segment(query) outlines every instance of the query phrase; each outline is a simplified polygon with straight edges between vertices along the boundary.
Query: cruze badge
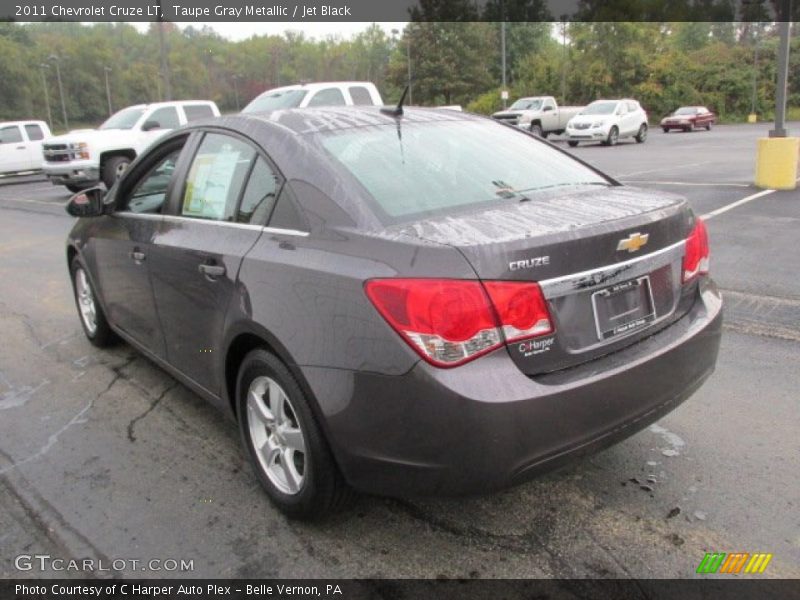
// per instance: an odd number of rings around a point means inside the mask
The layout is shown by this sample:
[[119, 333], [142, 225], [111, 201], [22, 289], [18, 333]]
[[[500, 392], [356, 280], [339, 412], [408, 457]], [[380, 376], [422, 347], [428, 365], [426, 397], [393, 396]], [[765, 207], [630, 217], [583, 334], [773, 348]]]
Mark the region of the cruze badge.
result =
[[626, 238], [619, 241], [617, 248], [617, 251], [621, 251], [626, 250], [630, 253], [636, 252], [643, 246], [647, 244], [649, 238], [649, 234], [641, 234], [638, 232], [631, 234]]
[[513, 271], [541, 266], [545, 266], [550, 264], [550, 258], [548, 254], [547, 256], [536, 257], [509, 262], [509, 269]]

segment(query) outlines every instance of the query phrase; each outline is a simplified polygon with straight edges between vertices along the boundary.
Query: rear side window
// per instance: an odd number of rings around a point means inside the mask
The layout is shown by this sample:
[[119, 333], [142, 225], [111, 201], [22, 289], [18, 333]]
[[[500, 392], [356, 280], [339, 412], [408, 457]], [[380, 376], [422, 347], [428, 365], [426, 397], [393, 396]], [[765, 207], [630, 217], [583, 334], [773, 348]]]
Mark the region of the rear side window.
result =
[[255, 156], [255, 150], [249, 145], [235, 138], [225, 135], [212, 133], [205, 136], [193, 160], [185, 186], [181, 207], [181, 216], [221, 221], [234, 221], [237, 206], [251, 163]]
[[158, 123], [158, 128], [163, 129], [173, 129], [179, 127], [180, 123], [176, 107], [164, 107], [156, 110], [146, 119], [146, 123], [153, 122]]
[[319, 91], [312, 97], [308, 104], [309, 107], [322, 106], [340, 106], [346, 104], [343, 94], [338, 88], [328, 88]]
[[209, 105], [184, 105], [183, 107], [188, 122], [215, 116], [212, 109]]
[[607, 180], [567, 155], [515, 130], [493, 122], [473, 121], [451, 121], [434, 123], [402, 123], [402, 138], [394, 126], [346, 129], [318, 134], [324, 148], [355, 177], [377, 202], [379, 212], [391, 222], [428, 213], [442, 213], [455, 208], [504, 202], [517, 202], [538, 190], [571, 185], [609, 185]]
[[0, 128], [0, 143], [15, 143], [22, 142], [23, 140], [21, 132], [17, 125]]
[[43, 132], [40, 126], [36, 124], [26, 124], [25, 129], [29, 140], [34, 141], [43, 140], [44, 136]]
[[638, 103], [630, 101], [628, 102], [627, 103], [627, 107], [629, 112], [633, 112], [638, 111], [639, 107]]
[[249, 178], [241, 203], [237, 212], [236, 221], [242, 223], [265, 225], [275, 203], [279, 182], [278, 176], [269, 164], [263, 158], [258, 157]]
[[369, 91], [366, 87], [360, 86], [355, 86], [347, 88], [351, 97], [354, 105], [372, 105], [373, 101]]

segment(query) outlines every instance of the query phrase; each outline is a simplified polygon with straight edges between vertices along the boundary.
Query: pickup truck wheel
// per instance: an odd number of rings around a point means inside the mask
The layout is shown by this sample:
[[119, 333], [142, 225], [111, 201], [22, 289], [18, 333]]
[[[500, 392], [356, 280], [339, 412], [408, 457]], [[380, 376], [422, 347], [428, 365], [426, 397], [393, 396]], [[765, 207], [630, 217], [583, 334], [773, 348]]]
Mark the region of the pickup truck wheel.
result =
[[533, 134], [539, 137], [544, 137], [543, 132], [543, 130], [540, 124], [536, 123], [532, 123], [530, 126], [529, 131]]
[[648, 128], [646, 124], [642, 124], [640, 127], [635, 139], [637, 143], [642, 143], [646, 140], [648, 132]]
[[130, 163], [130, 159], [124, 156], [114, 156], [107, 159], [104, 164], [102, 171], [102, 181], [109, 190], [117, 180], [127, 168]]
[[577, 147], [579, 142], [577, 141], [569, 140], [567, 144], [571, 147]]

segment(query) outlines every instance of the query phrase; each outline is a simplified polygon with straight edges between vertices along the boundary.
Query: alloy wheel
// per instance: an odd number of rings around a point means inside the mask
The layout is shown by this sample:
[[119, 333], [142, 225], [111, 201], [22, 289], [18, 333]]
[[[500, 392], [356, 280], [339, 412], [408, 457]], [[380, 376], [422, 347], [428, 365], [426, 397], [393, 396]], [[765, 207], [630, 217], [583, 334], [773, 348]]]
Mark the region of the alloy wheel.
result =
[[306, 445], [305, 438], [294, 408], [287, 395], [279, 384], [270, 377], [260, 376], [251, 381], [247, 394], [248, 430], [260, 466], [272, 484], [281, 492], [288, 495], [294, 495], [300, 492], [306, 479]]
[[90, 336], [94, 335], [97, 330], [97, 314], [94, 296], [86, 274], [83, 268], [78, 268], [75, 272], [75, 286], [79, 310], [82, 320]]

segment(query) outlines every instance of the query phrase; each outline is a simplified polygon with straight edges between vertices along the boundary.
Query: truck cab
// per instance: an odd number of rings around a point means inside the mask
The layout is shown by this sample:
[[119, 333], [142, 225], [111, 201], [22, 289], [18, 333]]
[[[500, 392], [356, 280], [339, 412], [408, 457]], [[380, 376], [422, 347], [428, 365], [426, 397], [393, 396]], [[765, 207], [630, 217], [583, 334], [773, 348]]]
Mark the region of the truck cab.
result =
[[42, 121], [16, 121], [0, 123], [0, 174], [7, 174], [41, 170], [42, 166], [42, 141], [51, 135], [48, 125]]
[[44, 173], [54, 185], [63, 185], [74, 193], [101, 181], [110, 188], [133, 160], [137, 156], [156, 140], [169, 131], [194, 120], [219, 116], [219, 110], [214, 102], [198, 100], [154, 103], [130, 106], [114, 114], [97, 129], [74, 130], [67, 134], [46, 139], [43, 145]]
[[567, 122], [584, 107], [576, 106], [559, 106], [553, 96], [534, 96], [520, 98], [511, 105], [508, 109], [494, 113], [492, 117], [497, 120], [525, 129], [538, 136], [545, 137], [551, 133], [560, 134], [564, 132]]

